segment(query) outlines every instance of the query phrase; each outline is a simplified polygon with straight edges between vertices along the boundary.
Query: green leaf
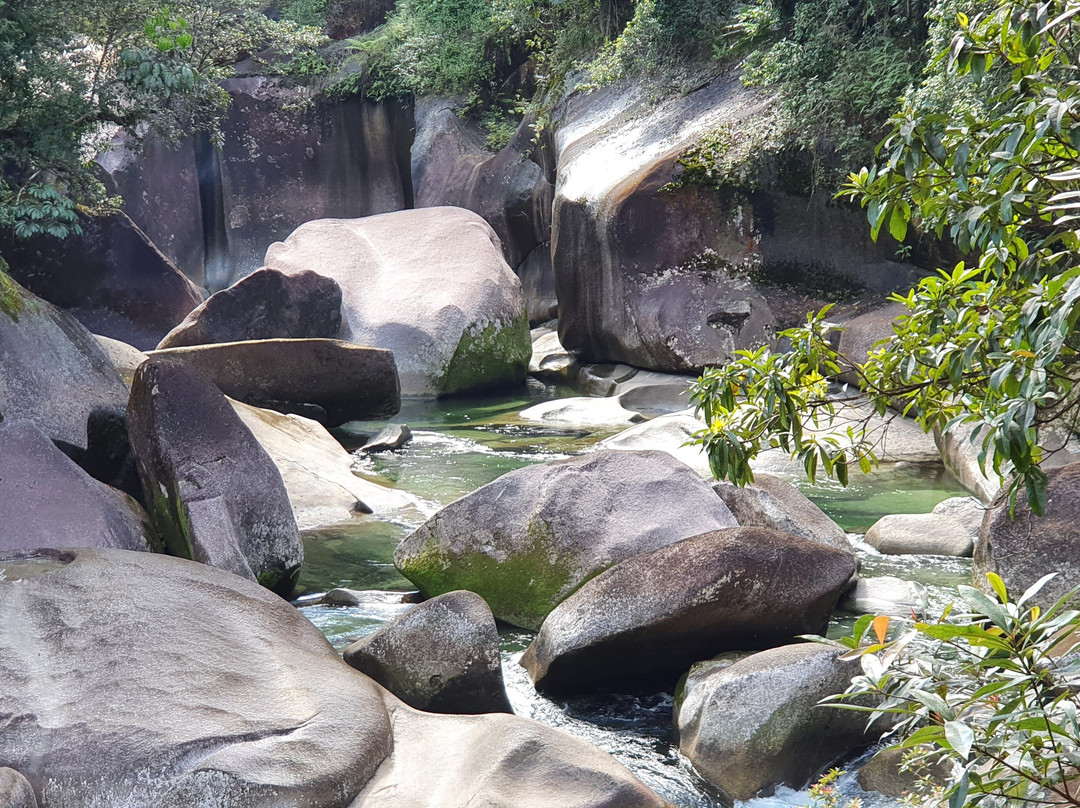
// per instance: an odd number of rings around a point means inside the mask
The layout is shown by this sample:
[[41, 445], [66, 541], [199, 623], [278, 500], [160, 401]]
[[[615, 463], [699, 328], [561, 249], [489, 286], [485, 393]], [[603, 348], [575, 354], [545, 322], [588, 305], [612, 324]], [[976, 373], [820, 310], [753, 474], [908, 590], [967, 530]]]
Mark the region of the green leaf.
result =
[[972, 746], [974, 742], [974, 731], [966, 724], [957, 720], [945, 721], [944, 728], [945, 737], [951, 747], [966, 761], [970, 756]]

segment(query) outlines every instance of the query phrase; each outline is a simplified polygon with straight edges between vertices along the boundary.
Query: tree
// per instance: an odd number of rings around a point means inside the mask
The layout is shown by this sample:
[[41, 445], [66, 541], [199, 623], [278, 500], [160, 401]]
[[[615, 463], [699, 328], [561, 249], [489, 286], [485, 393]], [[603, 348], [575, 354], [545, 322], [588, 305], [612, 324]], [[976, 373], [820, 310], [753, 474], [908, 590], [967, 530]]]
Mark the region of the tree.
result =
[[[966, 257], [953, 268], [941, 270], [898, 299], [907, 309], [891, 336], [860, 365], [837, 353], [829, 337], [841, 328], [828, 320], [829, 308], [808, 316], [806, 325], [783, 334], [791, 349], [743, 351], [728, 366], [707, 370], [693, 388], [694, 399], [709, 425], [696, 438], [705, 446], [714, 474], [744, 484], [754, 479], [748, 463], [764, 448], [779, 447], [800, 458], [811, 480], [820, 468], [845, 484], [852, 464], [868, 471], [876, 461], [873, 440], [856, 428], [845, 437], [813, 431], [813, 418], [836, 411], [838, 399], [829, 395], [829, 383], [845, 368], [857, 374], [865, 395], [880, 415], [890, 406], [915, 417], [924, 429], [949, 431], [970, 423], [980, 447], [980, 462], [1006, 480], [1012, 502], [1022, 487], [1034, 512], [1045, 509], [1046, 476], [1040, 466], [1057, 447], [1042, 445], [1039, 428], [1056, 423], [1073, 432], [1080, 417], [1078, 316], [1080, 312], [1080, 121], [1080, 81], [1075, 60], [1080, 44], [1080, 1], [1058, 0], [1030, 4], [1005, 0], [975, 0], [973, 17], [958, 14], [949, 47], [934, 57], [924, 91], [911, 92], [878, 151], [879, 164], [851, 175], [843, 194], [864, 206], [875, 239], [883, 228], [903, 242], [910, 228], [951, 240]], [[951, 107], [939, 112], [926, 98], [935, 81], [948, 84]]]

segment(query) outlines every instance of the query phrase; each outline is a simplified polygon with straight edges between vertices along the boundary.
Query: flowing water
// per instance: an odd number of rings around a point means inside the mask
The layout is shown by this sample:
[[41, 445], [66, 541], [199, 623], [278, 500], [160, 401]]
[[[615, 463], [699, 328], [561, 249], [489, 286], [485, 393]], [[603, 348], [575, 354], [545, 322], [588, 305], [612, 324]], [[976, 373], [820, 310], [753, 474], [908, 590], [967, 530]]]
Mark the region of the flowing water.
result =
[[[588, 451], [612, 431], [554, 428], [523, 422], [517, 413], [536, 402], [569, 393], [531, 381], [518, 395], [441, 401], [407, 400], [394, 421], [409, 424], [414, 439], [399, 451], [368, 457], [358, 456], [356, 471], [371, 480], [406, 490], [422, 499], [420, 507], [393, 520], [366, 519], [305, 534], [306, 563], [299, 584], [299, 608], [339, 649], [374, 630], [410, 607], [382, 604], [346, 608], [303, 604], [313, 595], [337, 586], [359, 589], [410, 590], [413, 586], [394, 569], [391, 554], [399, 541], [438, 508], [515, 469]], [[564, 730], [613, 754], [640, 779], [680, 808], [713, 808], [721, 803], [678, 752], [672, 724], [672, 693], [643, 696], [612, 695], [552, 701], [537, 694], [518, 660], [532, 638], [529, 632], [505, 627], [501, 632], [504, 678], [515, 713]], [[859, 533], [885, 513], [927, 512], [940, 500], [963, 493], [942, 469], [900, 466], [853, 480], [848, 489], [826, 483], [811, 486], [800, 483], [805, 493], [849, 532]], [[932, 607], [945, 603], [956, 584], [968, 578], [970, 565], [968, 561], [925, 557], [884, 557], [863, 546], [860, 553], [864, 575], [894, 575], [927, 583]], [[775, 796], [752, 801], [753, 808], [784, 808], [807, 805], [807, 793], [780, 788]], [[382, 424], [352, 424], [337, 432], [338, 439], [351, 449], [379, 430]], [[852, 619], [840, 616], [834, 621], [829, 633], [842, 632]], [[852, 778], [847, 778], [841, 789], [858, 790]]]

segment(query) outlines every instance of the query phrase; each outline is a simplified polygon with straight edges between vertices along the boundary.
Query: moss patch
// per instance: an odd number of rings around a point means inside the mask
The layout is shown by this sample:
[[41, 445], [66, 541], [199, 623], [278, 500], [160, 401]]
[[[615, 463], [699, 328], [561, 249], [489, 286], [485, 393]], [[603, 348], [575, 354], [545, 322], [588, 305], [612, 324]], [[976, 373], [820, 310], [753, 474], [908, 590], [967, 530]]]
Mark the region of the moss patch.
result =
[[476, 327], [465, 330], [452, 357], [434, 384], [439, 395], [451, 395], [457, 393], [510, 386], [521, 382], [525, 378], [532, 349], [527, 317], [524, 313], [519, 319], [509, 324], [497, 321], [481, 329]]
[[0, 310], [15, 322], [19, 322], [19, 316], [25, 308], [25, 301], [17, 284], [8, 276], [7, 271], [8, 266], [4, 260], [0, 257]]
[[157, 484], [152, 493], [150, 515], [158, 535], [164, 541], [164, 548], [169, 554], [189, 560], [193, 560], [193, 545], [190, 532], [190, 523], [183, 503], [176, 488], [166, 493], [161, 485]]
[[258, 583], [264, 587], [284, 597], [288, 597], [294, 589], [301, 570], [300, 564], [281, 570], [267, 570], [257, 576]]

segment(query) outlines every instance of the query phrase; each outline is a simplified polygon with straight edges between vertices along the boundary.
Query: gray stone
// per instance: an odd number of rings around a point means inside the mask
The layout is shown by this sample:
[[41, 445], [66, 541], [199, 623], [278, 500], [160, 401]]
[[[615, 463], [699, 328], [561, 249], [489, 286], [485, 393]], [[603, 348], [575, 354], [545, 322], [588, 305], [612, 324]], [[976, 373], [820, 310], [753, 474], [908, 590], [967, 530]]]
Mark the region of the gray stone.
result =
[[329, 339], [269, 339], [263, 340], [193, 346], [155, 351], [152, 355], [177, 357], [190, 364], [208, 378], [226, 395], [256, 406], [289, 411], [313, 405], [321, 409], [328, 424], [335, 426], [349, 421], [388, 418], [400, 410], [400, 390], [394, 356], [388, 351]]
[[[689, 387], [694, 380], [689, 377], [643, 371], [625, 382], [617, 384], [614, 393], [623, 407], [650, 416], [656, 416], [686, 411], [691, 405]], [[657, 376], [667, 377], [662, 380], [641, 377], [654, 377]]]
[[523, 420], [565, 427], [607, 427], [614, 429], [644, 421], [642, 414], [624, 408], [616, 397], [583, 396], [579, 397], [562, 398], [541, 402], [523, 410], [518, 414]]
[[952, 518], [964, 526], [971, 536], [973, 541], [977, 540], [986, 508], [976, 497], [951, 497], [940, 502], [933, 508], [932, 513]]
[[[860, 365], [865, 364], [871, 351], [878, 342], [892, 337], [894, 333], [893, 325], [901, 315], [909, 313], [907, 306], [896, 302], [891, 302], [841, 322], [845, 330], [839, 334], [837, 349], [850, 363]], [[844, 382], [859, 386], [860, 380], [858, 373], [853, 369], [845, 368], [839, 376]]]
[[946, 786], [950, 782], [952, 765], [947, 760], [929, 764], [923, 763], [907, 768], [902, 765], [905, 750], [895, 747], [887, 747], [874, 754], [858, 772], [857, 781], [862, 790], [877, 793], [896, 798], [911, 794], [919, 795], [923, 788], [922, 778], [928, 778], [937, 785]]
[[706, 428], [704, 422], [686, 412], [660, 416], [625, 430], [601, 441], [600, 448], [624, 451], [656, 450], [665, 452], [694, 470], [699, 475], [709, 480], [713, 479], [708, 459], [702, 446], [690, 444], [694, 434]]
[[353, 607], [368, 605], [383, 606], [403, 606], [410, 607], [422, 601], [418, 592], [406, 592], [371, 590], [362, 591], [339, 587], [329, 591], [319, 600], [322, 604], [334, 606]]
[[143, 363], [136, 372], [128, 409], [128, 431], [154, 526], [171, 553], [233, 572], [284, 594], [290, 593], [303, 561], [303, 547], [278, 468], [216, 387], [196, 370], [177, 358], [156, 356]]
[[905, 618], [919, 617], [926, 613], [927, 597], [925, 587], [917, 583], [890, 576], [870, 578], [860, 578], [852, 589], [845, 593], [839, 604], [839, 608], [850, 613], [884, 615]]
[[624, 561], [588, 581], [549, 614], [522, 660], [539, 691], [562, 693], [604, 686], [664, 682], [669, 685], [694, 661], [723, 651], [762, 648], [790, 642], [798, 635], [822, 631], [842, 591], [857, 571], [852, 553], [765, 528], [747, 527], [708, 532]]
[[400, 375], [402, 393], [409, 395], [442, 395], [517, 384], [524, 379], [531, 350], [521, 285], [503, 258], [497, 236], [478, 214], [458, 208], [441, 207], [410, 210], [353, 220], [329, 219], [310, 221], [295, 230], [284, 242], [270, 245], [264, 264], [290, 274], [309, 269], [337, 280], [343, 291], [343, 340], [393, 351]]
[[19, 716], [0, 732], [0, 760], [24, 773], [45, 805], [66, 808], [98, 806], [154, 806], [158, 808], [222, 805], [267, 808], [284, 805], [343, 806], [357, 794], [391, 750], [391, 725], [377, 685], [346, 666], [316, 628], [287, 602], [239, 576], [179, 559], [154, 554], [82, 549], [0, 555], [0, 716]]
[[99, 335], [94, 335], [126, 386], [130, 389], [134, 376], [135, 371], [140, 364], [148, 358], [148, 354], [124, 342]]
[[532, 330], [532, 353], [528, 370], [530, 375], [543, 382], [573, 386], [581, 369], [575, 357], [565, 350], [560, 343], [557, 331], [545, 328], [538, 328]]
[[676, 717], [680, 749], [702, 776], [731, 800], [746, 800], [771, 793], [782, 784], [801, 789], [817, 773], [841, 757], [873, 741], [876, 733], [865, 733], [866, 714], [820, 707], [819, 700], [843, 692], [860, 669], [857, 661], [838, 661], [839, 650], [826, 646], [804, 642], [763, 651], [703, 678], [685, 693]]
[[727, 505], [740, 526], [754, 526], [770, 528], [793, 534], [819, 543], [850, 550], [851, 546], [846, 534], [836, 523], [807, 498], [792, 484], [778, 477], [767, 474], [757, 474], [753, 483], [742, 488], [724, 480], [714, 484], [714, 489]]
[[971, 534], [965, 526], [950, 516], [931, 513], [927, 514], [899, 514], [882, 517], [867, 530], [864, 540], [880, 552], [886, 554], [918, 554], [971, 557], [974, 547]]
[[429, 712], [469, 714], [496, 712], [512, 712], [504, 689], [497, 627], [490, 609], [480, 596], [468, 591], [455, 591], [426, 601], [347, 647], [343, 653], [346, 663], [369, 676], [411, 707]]
[[363, 452], [374, 453], [398, 449], [407, 444], [412, 438], [412, 432], [406, 424], [390, 424], [370, 439], [360, 448]]
[[255, 340], [287, 339], [336, 338], [341, 326], [341, 289], [335, 281], [312, 272], [300, 272], [290, 276], [268, 268], [262, 268], [209, 298], [188, 314], [184, 320], [167, 334], [156, 347], [165, 348]]
[[38, 803], [32, 787], [25, 777], [15, 770], [0, 766], [0, 808], [38, 808]]
[[664, 452], [602, 452], [515, 470], [442, 509], [400, 544], [394, 554], [395, 565], [428, 596], [467, 588], [483, 596], [498, 619], [535, 630], [550, 611], [589, 578], [620, 561], [707, 531], [736, 525], [728, 509], [703, 480]]
[[84, 449], [87, 445], [86, 423], [90, 412], [98, 407], [125, 407], [127, 400], [127, 390], [99, 342], [71, 315], [40, 299], [0, 274], [0, 388], [0, 417], [6, 420], [28, 420], [40, 427], [50, 439]]

